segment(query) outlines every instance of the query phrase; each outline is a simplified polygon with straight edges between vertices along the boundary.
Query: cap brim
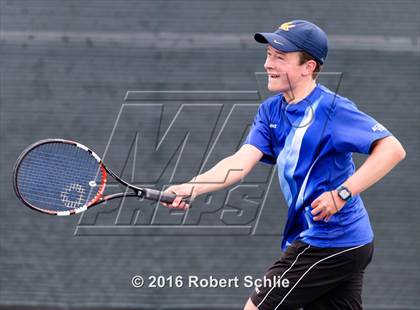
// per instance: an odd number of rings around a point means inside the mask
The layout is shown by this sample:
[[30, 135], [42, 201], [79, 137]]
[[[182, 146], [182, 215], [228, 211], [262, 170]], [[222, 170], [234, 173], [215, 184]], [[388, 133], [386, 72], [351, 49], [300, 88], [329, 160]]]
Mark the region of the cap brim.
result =
[[257, 42], [270, 45], [276, 49], [285, 52], [291, 52], [298, 51], [301, 49], [300, 48], [282, 36], [276, 33], [255, 33], [254, 38]]

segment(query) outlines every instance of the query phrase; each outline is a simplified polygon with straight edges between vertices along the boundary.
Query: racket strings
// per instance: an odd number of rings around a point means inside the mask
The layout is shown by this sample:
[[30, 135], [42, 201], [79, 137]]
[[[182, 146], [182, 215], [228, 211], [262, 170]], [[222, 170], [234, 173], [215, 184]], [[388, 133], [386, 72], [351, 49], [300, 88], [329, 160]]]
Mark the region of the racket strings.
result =
[[27, 153], [20, 165], [17, 177], [17, 187], [23, 199], [36, 207], [53, 211], [64, 211], [81, 207], [98, 198], [103, 190], [104, 184], [104, 172], [99, 162], [88, 152], [72, 144], [58, 142], [56, 143], [48, 143], [39, 145]]
[[[37, 181], [38, 183], [37, 188], [30, 187], [23, 183], [20, 187], [20, 191], [34, 202], [55, 204], [63, 202], [66, 207], [74, 207], [79, 205], [83, 205], [88, 200], [87, 198], [91, 196], [91, 192], [93, 191], [93, 188], [88, 189], [87, 193], [86, 189], [82, 188], [79, 183], [71, 183], [68, 187], [61, 191], [59, 196], [57, 196], [57, 189], [50, 189], [50, 183]], [[78, 196], [77, 199], [78, 203], [74, 204], [69, 202], [73, 200], [66, 195], [74, 196], [75, 194]], [[28, 179], [28, 183], [32, 181], [32, 179]], [[38, 190], [42, 186], [42, 191]], [[52, 180], [51, 178], [48, 179]]]
[[[52, 157], [50, 153], [50, 156], [46, 156], [43, 158], [31, 158], [31, 166], [25, 172], [21, 177], [21, 181], [32, 181], [39, 176], [39, 172], [38, 168], [47, 168], [46, 163], [50, 166], [59, 166], [63, 167], [75, 158], [68, 156], [61, 156], [67, 160], [56, 160], [58, 156], [54, 153]], [[49, 185], [50, 179], [54, 179], [57, 175], [57, 170], [44, 169], [44, 175], [46, 178], [42, 179], [38, 179], [38, 183], [42, 184], [44, 180], [44, 185]], [[75, 165], [66, 167], [66, 173], [72, 174], [76, 174], [80, 173], [80, 169], [83, 167], [86, 169], [87, 165], [87, 160], [76, 167]], [[90, 171], [84, 170], [89, 175], [93, 175], [94, 172], [98, 172], [99, 167], [95, 166]], [[27, 167], [23, 166], [22, 165], [21, 171]], [[97, 178], [96, 176], [92, 181], [96, 180]], [[47, 154], [43, 152], [42, 153]]]
[[[34, 161], [30, 164], [34, 167], [32, 167], [26, 171], [24, 175], [22, 175], [22, 178], [26, 178], [30, 180], [32, 180], [38, 177], [39, 176], [38, 171], [34, 168], [36, 167], [40, 169], [40, 168], [45, 167], [42, 163], [43, 162], [36, 162]], [[48, 170], [44, 172], [44, 176], [52, 178], [56, 177], [56, 173], [57, 172]], [[72, 167], [68, 167], [66, 170], [66, 173], [77, 174], [80, 170], [76, 168]], [[89, 174], [92, 175], [92, 171], [88, 171]], [[63, 162], [62, 164], [60, 165], [65, 166]], [[59, 165], [58, 161], [56, 164]], [[96, 179], [95, 177], [93, 180]]]

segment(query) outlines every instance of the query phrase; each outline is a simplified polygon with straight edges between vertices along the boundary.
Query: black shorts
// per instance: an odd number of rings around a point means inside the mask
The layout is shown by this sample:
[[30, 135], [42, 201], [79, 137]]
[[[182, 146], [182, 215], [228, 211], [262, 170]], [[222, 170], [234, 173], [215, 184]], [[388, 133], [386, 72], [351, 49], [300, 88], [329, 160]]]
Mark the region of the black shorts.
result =
[[300, 309], [311, 310], [323, 309], [327, 310], [338, 309], [342, 310], [349, 309], [362, 309], [362, 303], [361, 296], [364, 270], [371, 260], [373, 253], [373, 242], [365, 245], [343, 248], [320, 248], [297, 241], [288, 247], [281, 257], [267, 272], [262, 281], [261, 286], [256, 287], [251, 297], [252, 302], [260, 310]]

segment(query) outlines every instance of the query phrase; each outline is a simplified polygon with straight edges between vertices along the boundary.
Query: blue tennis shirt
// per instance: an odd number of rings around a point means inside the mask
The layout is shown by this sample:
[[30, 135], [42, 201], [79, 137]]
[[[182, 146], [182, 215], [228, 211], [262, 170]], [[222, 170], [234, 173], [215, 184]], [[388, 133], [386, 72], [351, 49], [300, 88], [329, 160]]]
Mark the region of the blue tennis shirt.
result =
[[336, 189], [354, 173], [355, 167], [352, 157], [353, 152], [369, 154], [374, 141], [392, 135], [387, 129], [371, 117], [359, 110], [353, 102], [332, 92], [324, 86], [318, 84], [306, 98], [295, 104], [288, 104], [281, 94], [269, 98], [260, 105], [252, 127], [245, 143], [253, 145], [264, 154], [261, 161], [271, 164], [277, 164], [279, 182], [288, 206], [288, 215], [283, 235], [282, 247], [283, 251], [296, 239], [318, 247], [347, 247], [365, 244], [373, 241], [373, 234], [366, 209], [360, 196], [356, 195], [337, 213], [328, 222], [320, 221], [313, 221], [311, 202], [324, 192]]

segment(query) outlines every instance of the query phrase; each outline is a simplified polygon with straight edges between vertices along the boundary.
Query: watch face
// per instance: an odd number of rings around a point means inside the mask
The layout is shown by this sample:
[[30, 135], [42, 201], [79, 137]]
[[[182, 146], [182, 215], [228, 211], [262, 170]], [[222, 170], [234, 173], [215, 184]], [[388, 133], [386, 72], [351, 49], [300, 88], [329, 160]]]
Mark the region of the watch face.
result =
[[345, 189], [341, 189], [343, 190], [340, 190], [339, 195], [341, 198], [345, 200], [349, 198], [350, 197], [350, 193]]

